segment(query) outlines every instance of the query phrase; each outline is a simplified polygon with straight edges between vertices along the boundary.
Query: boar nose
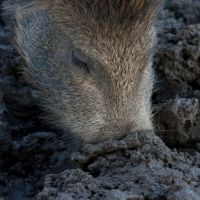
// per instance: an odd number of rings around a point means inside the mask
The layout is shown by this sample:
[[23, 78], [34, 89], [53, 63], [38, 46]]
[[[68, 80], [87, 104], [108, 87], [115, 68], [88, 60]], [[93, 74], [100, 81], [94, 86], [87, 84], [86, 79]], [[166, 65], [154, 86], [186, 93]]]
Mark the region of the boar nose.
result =
[[121, 131], [122, 131], [126, 134], [130, 133], [131, 131], [132, 133], [133, 128], [132, 124], [129, 123], [127, 124], [126, 125], [121, 127]]

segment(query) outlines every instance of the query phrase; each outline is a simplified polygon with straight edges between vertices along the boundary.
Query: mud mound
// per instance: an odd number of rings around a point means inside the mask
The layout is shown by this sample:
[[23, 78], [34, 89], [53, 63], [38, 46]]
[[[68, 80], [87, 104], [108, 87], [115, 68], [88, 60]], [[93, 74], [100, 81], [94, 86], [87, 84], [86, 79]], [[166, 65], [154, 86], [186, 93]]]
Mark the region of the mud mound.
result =
[[124, 139], [120, 141], [108, 141], [95, 145], [87, 145], [83, 148], [81, 153], [72, 154], [72, 160], [78, 162], [84, 171], [78, 169], [65, 171], [57, 175], [48, 175], [45, 180], [43, 191], [38, 196], [37, 200], [52, 199], [104, 199], [108, 200], [112, 199], [125, 200], [131, 199], [136, 200], [152, 199], [183, 200], [191, 199], [196, 200], [200, 199], [200, 184], [199, 180], [200, 174], [200, 159], [200, 154], [191, 155], [178, 153], [167, 148], [163, 142], [152, 132], [147, 132], [143, 133], [134, 133], [128, 136]]

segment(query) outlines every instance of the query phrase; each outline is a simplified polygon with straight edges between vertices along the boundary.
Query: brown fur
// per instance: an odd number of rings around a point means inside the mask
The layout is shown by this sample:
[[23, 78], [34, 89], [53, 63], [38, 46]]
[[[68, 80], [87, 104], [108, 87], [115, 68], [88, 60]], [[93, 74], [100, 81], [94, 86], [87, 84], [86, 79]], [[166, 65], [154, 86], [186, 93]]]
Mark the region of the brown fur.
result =
[[[95, 142], [109, 138], [118, 138], [136, 130], [153, 129], [151, 118], [151, 106], [150, 99], [153, 81], [153, 74], [151, 66], [152, 51], [155, 41], [155, 31], [153, 25], [161, 0], [50, 0], [34, 1], [16, 0], [13, 5], [16, 22], [16, 40], [18, 45], [18, 49], [27, 61], [28, 67], [24, 69], [24, 73], [28, 80], [37, 87], [42, 104], [49, 114], [48, 118], [57, 127], [64, 130], [68, 129], [73, 135], [87, 142]], [[83, 69], [72, 62], [72, 52], [76, 52], [79, 58], [83, 59], [88, 66], [89, 71]]]

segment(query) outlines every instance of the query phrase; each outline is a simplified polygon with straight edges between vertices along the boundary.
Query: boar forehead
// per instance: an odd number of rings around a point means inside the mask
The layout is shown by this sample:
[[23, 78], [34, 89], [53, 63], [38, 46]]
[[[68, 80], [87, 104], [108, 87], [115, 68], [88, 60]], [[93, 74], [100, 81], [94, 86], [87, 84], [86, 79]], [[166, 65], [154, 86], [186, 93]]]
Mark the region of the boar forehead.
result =
[[[81, 20], [87, 19], [91, 20], [95, 19], [98, 23], [98, 24], [103, 26], [108, 23], [111, 25], [115, 25], [117, 24], [121, 26], [130, 26], [131, 24], [140, 22], [143, 24], [150, 24], [153, 20], [153, 19], [157, 12], [159, 6], [162, 0], [100, 0], [102, 1], [96, 0], [67, 0], [63, 1], [58, 1], [55, 5], [59, 6], [60, 5], [62, 9], [67, 9], [68, 13], [63, 13], [63, 17], [71, 13], [74, 17], [79, 16]], [[61, 17], [61, 13], [59, 13], [59, 17]]]
[[[114, 54], [116, 54], [123, 56], [127, 53], [129, 56], [134, 53], [136, 55], [140, 52], [137, 51], [143, 51], [143, 55], [149, 51], [148, 47], [152, 47], [152, 27], [156, 13], [160, 4], [161, 0], [100, 0], [102, 1], [94, 0], [72, 0], [74, 1], [65, 0], [57, 3], [53, 12], [57, 22], [60, 22], [61, 28], [70, 30], [70, 27], [72, 32], [71, 34], [76, 46], [85, 50], [86, 52], [86, 47], [97, 47], [95, 48], [87, 49], [87, 54], [94, 53], [99, 54], [102, 49], [106, 55], [106, 57], [109, 51], [110, 56], [112, 50]], [[98, 48], [98, 52], [89, 52], [90, 50], [94, 51]], [[134, 51], [136, 52], [129, 52]]]

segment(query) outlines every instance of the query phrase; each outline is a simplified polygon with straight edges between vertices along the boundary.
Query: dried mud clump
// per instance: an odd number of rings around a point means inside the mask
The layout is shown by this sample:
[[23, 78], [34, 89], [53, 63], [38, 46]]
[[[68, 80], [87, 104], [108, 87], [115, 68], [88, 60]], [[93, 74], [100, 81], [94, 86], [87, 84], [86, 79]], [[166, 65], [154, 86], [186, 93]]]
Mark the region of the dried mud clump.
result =
[[155, 91], [152, 97], [155, 127], [155, 132], [148, 132], [133, 133], [120, 140], [109, 140], [93, 145], [85, 144], [80, 151], [72, 154], [65, 134], [56, 131], [50, 128], [41, 120], [42, 112], [37, 105], [37, 96], [33, 89], [26, 84], [20, 73], [21, 65], [25, 65], [11, 44], [10, 19], [0, 10], [0, 151], [0, 200], [30, 200], [34, 199], [43, 200], [85, 200], [89, 199], [138, 200], [200, 200], [200, 194], [200, 103], [200, 41], [200, 0], [169, 0], [164, 7], [157, 22], [158, 32], [158, 44], [156, 50], [154, 66], [156, 73]]
[[195, 143], [196, 144], [200, 142], [200, 136], [199, 132], [200, 128], [200, 112], [199, 99], [197, 98], [178, 98], [170, 100], [169, 100], [164, 103], [159, 104], [155, 106], [155, 119], [157, 130], [157, 134], [163, 138], [163, 139], [166, 143], [175, 147], [180, 146], [191, 146], [195, 147]]

